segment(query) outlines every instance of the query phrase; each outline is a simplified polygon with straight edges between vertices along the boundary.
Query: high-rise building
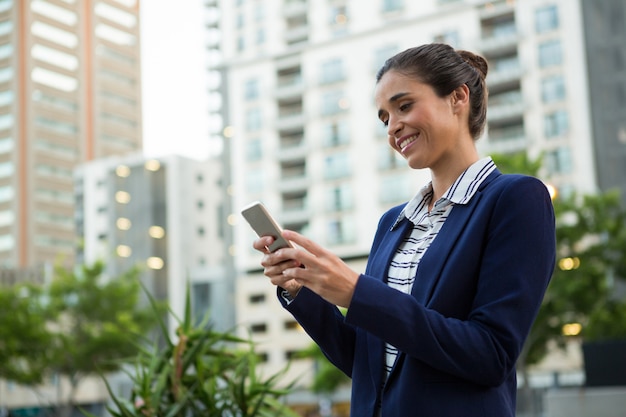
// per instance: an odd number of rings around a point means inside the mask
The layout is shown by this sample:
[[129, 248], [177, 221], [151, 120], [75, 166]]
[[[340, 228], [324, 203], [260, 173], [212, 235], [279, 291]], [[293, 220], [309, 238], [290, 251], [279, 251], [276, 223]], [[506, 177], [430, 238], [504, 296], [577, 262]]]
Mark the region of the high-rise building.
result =
[[[222, 331], [231, 330], [235, 324], [233, 299], [234, 277], [232, 262], [227, 243], [230, 228], [225, 220], [225, 197], [221, 175], [222, 165], [218, 160], [200, 161], [173, 155], [152, 159], [138, 154], [94, 160], [80, 166], [75, 170], [77, 231], [82, 243], [77, 259], [89, 265], [99, 260], [105, 262], [107, 276], [115, 277], [136, 266], [141, 268], [141, 278], [151, 295], [166, 302], [177, 317], [183, 317], [187, 284], [189, 284], [193, 312], [201, 318], [208, 310], [213, 325]], [[177, 324], [171, 316], [169, 326], [173, 336]]]
[[[386, 209], [409, 199], [429, 180], [428, 172], [411, 170], [388, 147], [386, 130], [377, 118], [373, 99], [375, 74], [386, 58], [404, 49], [426, 43], [443, 42], [484, 55], [491, 65], [487, 79], [490, 92], [487, 129], [477, 145], [481, 154], [524, 152], [532, 158], [543, 156], [542, 179], [553, 184], [561, 193], [598, 191], [608, 185], [607, 176], [619, 184], [626, 184], [626, 175], [615, 153], [613, 165], [602, 167], [604, 152], [625, 152], [626, 142], [623, 138], [624, 105], [612, 108], [610, 133], [611, 151], [598, 136], [608, 115], [591, 111], [603, 97], [593, 86], [605, 82], [610, 70], [619, 69], [611, 78], [617, 99], [625, 84], [624, 69], [623, 2], [605, 0], [600, 10], [620, 12], [611, 27], [610, 61], [599, 59], [590, 65], [588, 45], [597, 45], [601, 38], [586, 21], [594, 17], [582, 12], [595, 2], [564, 0], [421, 0], [336, 0], [206, 1], [210, 74], [214, 103], [215, 137], [222, 136], [225, 153], [231, 163], [234, 210], [253, 200], [263, 200], [283, 226], [302, 232], [346, 259], [357, 271], [363, 268], [379, 215]], [[297, 350], [309, 345], [310, 339], [298, 331], [275, 299], [275, 289], [263, 278], [258, 254], [250, 248], [254, 234], [242, 220], [236, 228], [236, 260], [239, 272], [237, 296], [238, 322], [248, 324], [266, 352], [267, 366], [280, 366]], [[576, 368], [580, 363], [565, 362], [564, 367]]]
[[139, 1], [132, 0], [1, 0], [0, 5], [0, 267], [7, 269], [37, 268], [57, 261], [60, 256], [71, 262], [76, 245], [74, 217], [73, 169], [77, 164], [97, 158], [139, 151], [142, 145], [140, 78]]

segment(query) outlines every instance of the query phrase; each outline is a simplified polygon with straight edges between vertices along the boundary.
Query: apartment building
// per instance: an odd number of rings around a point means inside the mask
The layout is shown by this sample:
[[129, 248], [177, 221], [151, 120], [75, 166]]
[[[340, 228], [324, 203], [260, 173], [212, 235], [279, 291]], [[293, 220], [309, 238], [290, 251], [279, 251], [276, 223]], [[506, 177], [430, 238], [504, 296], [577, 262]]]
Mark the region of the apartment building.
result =
[[76, 244], [74, 222], [73, 168], [80, 163], [97, 158], [134, 152], [142, 148], [138, 0], [1, 0], [0, 5], [0, 267], [6, 269], [40, 268], [44, 265], [54, 263], [61, 256], [71, 263]]
[[[174, 155], [147, 160], [143, 155], [136, 154], [123, 157], [113, 157], [92, 161], [78, 167], [75, 176], [77, 233], [83, 243], [77, 255], [79, 261], [89, 264], [103, 259], [108, 276], [116, 276], [135, 266], [142, 268], [142, 279], [148, 290], [155, 298], [167, 301], [176, 316], [183, 317], [187, 282], [190, 286], [192, 306], [196, 316], [201, 318], [209, 310], [214, 325], [220, 330], [230, 330], [235, 324], [233, 302], [234, 276], [231, 256], [228, 251], [227, 239], [231, 228], [227, 223], [226, 208], [221, 176], [222, 164], [219, 160], [196, 160]], [[168, 323], [173, 336], [177, 324], [172, 317]]]
[[[595, 137], [604, 126], [589, 106], [595, 98], [602, 101], [592, 87], [610, 71], [605, 61], [591, 65], [586, 45], [600, 42], [599, 35], [589, 34], [588, 10], [593, 2], [565, 0], [424, 0], [417, 2], [402, 0], [285, 0], [221, 2], [206, 0], [209, 66], [215, 138], [222, 138], [225, 155], [231, 163], [233, 206], [235, 210], [254, 200], [262, 200], [284, 226], [304, 233], [341, 256], [357, 270], [363, 269], [379, 215], [389, 207], [411, 198], [428, 180], [428, 172], [408, 170], [405, 163], [390, 151], [382, 124], [377, 120], [373, 99], [374, 75], [387, 57], [404, 49], [428, 42], [444, 42], [485, 55], [491, 67], [487, 79], [490, 91], [487, 130], [478, 143], [480, 154], [526, 152], [532, 159], [544, 155], [540, 177], [563, 193], [597, 191], [605, 186], [601, 155], [602, 141]], [[276, 302], [274, 288], [267, 283], [258, 264], [260, 256], [249, 247], [254, 235], [241, 218], [235, 228], [238, 322], [246, 324], [261, 343], [268, 368], [280, 367], [295, 352], [311, 343]], [[614, 68], [622, 68], [613, 80], [623, 76], [623, 46], [613, 37]], [[606, 13], [619, 8], [620, 2], [606, 0], [600, 8]], [[309, 364], [297, 363], [292, 368], [295, 374], [308, 372]], [[619, 117], [613, 118], [613, 138], [620, 138]], [[561, 362], [560, 367], [578, 369], [577, 360]], [[624, 168], [614, 164], [611, 176]], [[616, 31], [623, 29], [618, 20], [612, 27]], [[623, 107], [614, 112], [623, 116]]]

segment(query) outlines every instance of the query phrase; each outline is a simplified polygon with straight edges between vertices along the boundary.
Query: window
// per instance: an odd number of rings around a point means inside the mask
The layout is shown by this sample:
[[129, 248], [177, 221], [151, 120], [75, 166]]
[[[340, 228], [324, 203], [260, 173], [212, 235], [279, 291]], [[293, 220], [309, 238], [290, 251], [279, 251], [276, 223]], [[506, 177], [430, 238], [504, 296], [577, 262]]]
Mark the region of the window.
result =
[[194, 317], [199, 320], [203, 318], [211, 306], [211, 287], [209, 283], [193, 283], [191, 292], [192, 294], [192, 308]]
[[568, 132], [568, 113], [564, 110], [560, 110], [544, 116], [544, 134], [547, 138], [551, 138], [561, 136]]
[[256, 324], [252, 324], [250, 327], [251, 332], [254, 333], [266, 333], [267, 331], [267, 324], [263, 323], [258, 323]]
[[342, 178], [346, 177], [350, 175], [350, 171], [349, 156], [347, 153], [339, 153], [325, 157], [324, 164], [324, 179], [335, 179]]
[[266, 33], [264, 29], [262, 28], [256, 30], [256, 43], [257, 45], [261, 45], [265, 43], [266, 39]]
[[343, 92], [339, 91], [334, 91], [323, 94], [322, 99], [322, 109], [321, 111], [322, 115], [331, 115], [336, 114], [341, 112], [347, 108], [347, 104], [344, 98]]
[[446, 31], [436, 36], [435, 35], [434, 41], [438, 43], [445, 43], [450, 45], [453, 47], [455, 47], [460, 44], [459, 34], [457, 30], [452, 30], [450, 31]]
[[555, 150], [551, 151], [546, 154], [546, 162], [547, 168], [550, 174], [566, 174], [572, 172], [572, 166], [571, 153], [569, 148], [565, 147], [560, 147]]
[[378, 161], [378, 168], [381, 170], [389, 170], [394, 169], [400, 167], [405, 167], [406, 163], [403, 157], [386, 143], [382, 144], [379, 144]]
[[8, 251], [14, 248], [15, 246], [15, 241], [13, 236], [9, 235], [0, 235], [0, 251]]
[[249, 171], [246, 175], [246, 189], [248, 192], [255, 193], [262, 192], [264, 188], [264, 174], [263, 170], [257, 170], [253, 170]]
[[343, 66], [343, 61], [339, 58], [335, 58], [322, 63], [321, 68], [321, 78], [320, 83], [325, 84], [332, 83], [344, 80], [345, 76]]
[[244, 85], [244, 98], [247, 100], [251, 100], [258, 99], [259, 97], [259, 84], [258, 79], [254, 78], [255, 79], [250, 79], [245, 82]]
[[543, 103], [549, 103], [559, 101], [565, 99], [565, 85], [563, 77], [558, 75], [545, 78], [542, 82], [541, 91]]
[[355, 233], [354, 224], [352, 218], [346, 218], [338, 220], [332, 220], [328, 222], [327, 227], [327, 240], [328, 244], [343, 244], [350, 243], [355, 241]]
[[332, 25], [339, 25], [347, 23], [348, 17], [347, 9], [346, 5], [339, 5], [330, 7], [329, 12], [329, 23]]
[[260, 129], [262, 126], [262, 118], [261, 109], [258, 108], [248, 109], [245, 116], [246, 118], [245, 125], [247, 130], [252, 131]]
[[381, 10], [383, 12], [390, 12], [400, 10], [404, 7], [404, 0], [384, 0], [382, 1]]
[[378, 71], [383, 65], [387, 59], [394, 55], [398, 52], [398, 47], [395, 45], [388, 45], [378, 48], [374, 52], [374, 56], [373, 61], [374, 67], [374, 71]]
[[331, 212], [338, 211], [342, 211], [350, 209], [353, 207], [353, 196], [351, 184], [345, 183], [343, 184], [327, 189], [326, 202], [326, 209]]
[[543, 68], [562, 64], [562, 51], [561, 44], [560, 40], [552, 40], [543, 43], [539, 45], [539, 65]]
[[347, 121], [343, 120], [326, 124], [323, 128], [323, 143], [325, 147], [334, 147], [346, 144], [349, 142], [349, 137], [348, 126]]
[[412, 197], [412, 190], [409, 182], [409, 178], [405, 174], [399, 175], [389, 176], [382, 178], [380, 185], [379, 198], [380, 202], [385, 204], [406, 201]]
[[246, 159], [249, 161], [257, 161], [262, 159], [262, 142], [260, 138], [252, 138], [249, 142], [246, 148]]
[[249, 296], [249, 303], [252, 304], [261, 304], [265, 302], [266, 298], [265, 294], [253, 294]]
[[559, 23], [558, 10], [556, 5], [552, 5], [543, 7], [536, 10], [535, 15], [535, 29], [537, 33], [542, 33], [557, 29], [559, 27]]
[[0, 178], [4, 178], [12, 176], [14, 173], [14, 167], [13, 162], [9, 161], [10, 162], [4, 162], [0, 163]]

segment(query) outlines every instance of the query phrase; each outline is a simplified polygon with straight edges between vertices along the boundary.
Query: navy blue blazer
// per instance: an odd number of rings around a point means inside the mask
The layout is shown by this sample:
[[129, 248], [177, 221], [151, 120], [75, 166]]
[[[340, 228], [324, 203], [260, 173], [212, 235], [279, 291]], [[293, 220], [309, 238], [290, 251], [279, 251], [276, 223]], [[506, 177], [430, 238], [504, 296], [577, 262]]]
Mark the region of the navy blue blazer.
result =
[[[345, 318], [337, 308], [305, 287], [289, 305], [281, 301], [318, 345], [332, 363], [352, 378], [351, 417], [373, 417], [379, 403], [384, 417], [430, 416], [443, 417], [511, 417], [515, 415], [516, 387], [516, 362], [540, 306], [555, 264], [555, 223], [552, 203], [544, 184], [532, 177], [517, 175], [503, 175], [496, 169], [481, 185], [479, 190], [467, 204], [454, 206], [440, 232], [421, 259], [411, 295], [389, 288], [385, 281], [389, 265], [396, 249], [413, 225], [406, 219], [396, 222], [404, 205], [391, 209], [381, 217], [368, 260], [366, 271], [359, 278]], [[399, 354], [387, 381], [383, 383], [385, 341], [399, 348]]]

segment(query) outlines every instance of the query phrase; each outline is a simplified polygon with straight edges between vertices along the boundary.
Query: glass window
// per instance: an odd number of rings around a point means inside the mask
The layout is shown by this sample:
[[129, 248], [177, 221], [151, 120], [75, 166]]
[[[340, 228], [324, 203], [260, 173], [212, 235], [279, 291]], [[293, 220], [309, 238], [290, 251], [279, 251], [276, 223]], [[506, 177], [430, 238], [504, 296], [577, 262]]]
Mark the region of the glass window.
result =
[[11, 177], [14, 173], [14, 167], [13, 162], [8, 161], [10, 162], [6, 162], [0, 163], [0, 178]]
[[537, 33], [542, 33], [557, 29], [559, 27], [559, 23], [558, 10], [556, 5], [550, 5], [537, 9], [535, 13], [535, 28]]
[[445, 43], [450, 45], [454, 47], [458, 46], [460, 42], [459, 35], [458, 31], [454, 30], [455, 31], [446, 31], [440, 34], [435, 36], [434, 41], [438, 43]]
[[345, 78], [344, 70], [343, 65], [343, 60], [339, 58], [335, 58], [322, 63], [321, 68], [321, 78], [320, 83], [325, 84], [332, 83], [344, 80]]
[[[9, 20], [5, 20], [5, 21], [0, 22], [0, 36], [3, 36], [11, 33], [13, 29], [13, 22]], [[0, 9], [1, 7], [1, 2], [0, 4]]]
[[344, 219], [332, 220], [327, 223], [327, 240], [328, 244], [344, 244], [354, 242], [356, 237], [354, 222], [352, 218], [342, 218]]
[[0, 202], [4, 202], [11, 201], [14, 197], [14, 188], [11, 186], [4, 186], [0, 187]]
[[14, 248], [15, 244], [14, 237], [10, 235], [1, 235], [0, 238], [0, 251], [8, 251]]
[[565, 99], [565, 85], [563, 77], [561, 75], [557, 75], [543, 79], [541, 89], [542, 95], [542, 99], [544, 103], [549, 103]]
[[4, 68], [0, 68], [0, 83], [5, 82], [6, 82], [12, 79], [13, 75], [13, 68], [11, 67], [6, 67]]
[[201, 320], [209, 310], [211, 306], [211, 287], [209, 283], [193, 283], [191, 294], [192, 294], [192, 307], [194, 316], [199, 320]]
[[543, 68], [562, 64], [562, 51], [561, 44], [560, 40], [552, 40], [543, 43], [539, 45], [539, 65]]
[[13, 115], [11, 114], [3, 114], [5, 115], [0, 115], [0, 130], [8, 129], [12, 127], [14, 122]]
[[0, 227], [8, 226], [14, 224], [15, 219], [15, 215], [13, 211], [7, 210], [3, 210], [5, 211], [0, 211]]
[[262, 159], [262, 140], [259, 138], [252, 138], [248, 143], [246, 150], [246, 159], [249, 161], [257, 161]]
[[14, 95], [12, 90], [8, 90], [0, 92], [0, 106], [4, 106], [8, 105], [12, 103], [14, 98]]
[[406, 174], [402, 175], [397, 175], [382, 177], [380, 184], [379, 199], [381, 203], [387, 204], [406, 201], [412, 197], [412, 190], [410, 186], [409, 179]]
[[343, 120], [326, 124], [323, 128], [323, 143], [325, 147], [334, 147], [346, 144], [349, 142], [349, 138], [348, 125], [347, 121]]
[[254, 193], [258, 193], [263, 191], [264, 187], [264, 172], [262, 169], [250, 170], [246, 175], [246, 188], [247, 192]]
[[561, 136], [568, 132], [568, 113], [564, 110], [560, 110], [544, 116], [544, 134], [547, 138], [551, 138]]
[[264, 6], [261, 2], [257, 2], [255, 5], [255, 13], [254, 15], [256, 22], [263, 22], [266, 16], [266, 10]]
[[6, 153], [12, 151], [14, 148], [14, 143], [13, 139], [9, 137], [10, 138], [0, 138], [0, 153]]
[[571, 150], [567, 147], [561, 147], [546, 153], [546, 163], [549, 174], [564, 174], [571, 173], [572, 169]]
[[374, 52], [374, 71], [378, 71], [382, 67], [386, 60], [397, 53], [398, 49], [397, 45], [388, 45], [378, 48]]
[[339, 5], [337, 6], [333, 6], [329, 8], [329, 20], [330, 24], [335, 25], [339, 25], [347, 23], [348, 17], [347, 9], [346, 5]]
[[253, 100], [258, 98], [259, 96], [259, 84], [258, 79], [254, 78], [255, 79], [250, 79], [244, 82], [244, 96], [246, 100]]
[[386, 143], [382, 144], [379, 144], [378, 161], [378, 168], [381, 170], [387, 170], [394, 169], [400, 167], [406, 167], [406, 163], [404, 159], [398, 152], [393, 149]]
[[383, 0], [381, 8], [382, 12], [390, 12], [398, 10], [401, 10], [404, 6], [404, 0]]
[[246, 123], [245, 123], [247, 131], [259, 130], [262, 126], [262, 116], [260, 108], [254, 108], [250, 109], [246, 112]]
[[348, 210], [353, 207], [353, 196], [351, 184], [345, 183], [340, 185], [333, 187], [327, 189], [326, 204], [326, 209], [331, 212]]
[[324, 179], [335, 179], [342, 178], [346, 177], [350, 175], [350, 166], [349, 155], [346, 153], [339, 153], [325, 157], [324, 164]]
[[332, 92], [328, 92], [323, 94], [322, 99], [322, 115], [331, 115], [339, 113], [343, 111], [345, 107], [344, 101], [344, 97], [343, 92], [339, 91], [334, 91]]
[[76, 47], [78, 44], [78, 37], [72, 33], [42, 22], [34, 22], [31, 28], [32, 33], [37, 36], [71, 49]]
[[13, 45], [9, 43], [4, 44], [0, 45], [0, 59], [3, 59], [11, 56], [13, 52]]
[[266, 33], [264, 29], [262, 28], [256, 30], [256, 43], [257, 45], [261, 45], [265, 43], [266, 37]]

